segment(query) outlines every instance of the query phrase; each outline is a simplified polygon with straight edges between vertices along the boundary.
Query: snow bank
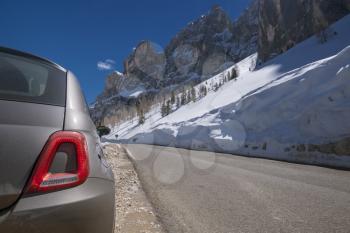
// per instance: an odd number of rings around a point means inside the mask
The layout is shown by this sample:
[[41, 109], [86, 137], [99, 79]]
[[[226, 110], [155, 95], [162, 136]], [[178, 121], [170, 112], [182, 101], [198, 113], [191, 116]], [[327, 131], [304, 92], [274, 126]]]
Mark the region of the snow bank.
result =
[[[266, 157], [287, 160], [341, 166], [350, 166], [350, 157], [343, 157], [332, 154], [325, 155], [319, 151], [311, 152], [306, 150], [309, 145], [320, 145], [335, 142], [345, 137], [350, 137], [350, 85], [350, 47], [348, 47], [336, 56], [300, 68], [286, 74], [245, 97], [239, 101], [217, 109], [193, 119], [171, 124], [169, 120], [163, 119], [166, 123], [162, 123], [145, 133], [141, 133], [132, 137], [128, 142], [151, 144], [224, 152]], [[304, 151], [296, 151], [300, 145], [307, 147]], [[190, 109], [190, 104], [184, 110]]]

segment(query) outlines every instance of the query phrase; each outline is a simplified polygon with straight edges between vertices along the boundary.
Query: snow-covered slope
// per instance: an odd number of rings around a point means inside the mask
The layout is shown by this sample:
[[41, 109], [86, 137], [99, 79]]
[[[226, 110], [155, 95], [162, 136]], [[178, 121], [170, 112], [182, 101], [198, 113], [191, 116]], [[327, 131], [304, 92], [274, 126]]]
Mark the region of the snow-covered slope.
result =
[[[228, 75], [235, 67], [240, 75], [242, 76], [254, 69], [256, 64], [257, 54], [253, 54], [240, 62], [221, 73], [195, 86], [196, 90], [198, 94], [200, 86], [206, 86], [208, 91], [208, 95], [199, 101], [190, 103], [180, 108], [176, 111], [166, 117], [162, 117], [160, 112], [161, 110], [161, 105], [154, 106], [150, 112], [146, 113], [146, 122], [142, 125], [138, 125], [138, 120], [136, 117], [130, 121], [125, 122], [117, 126], [112, 129], [112, 134], [107, 137], [109, 139], [116, 139], [115, 135], [118, 135], [118, 139], [127, 139], [137, 134], [153, 128], [157, 125], [166, 123], [179, 122], [189, 120], [195, 117], [199, 117], [213, 109], [227, 105], [228, 101], [224, 98], [221, 98], [222, 95], [231, 96], [232, 94], [230, 87], [236, 83], [241, 83], [243, 80], [239, 77], [234, 81], [230, 82], [231, 85], [226, 85], [222, 87], [216, 92], [213, 89], [214, 85], [223, 81], [224, 77]], [[243, 97], [238, 93], [235, 98], [237, 100]], [[207, 104], [208, 100], [212, 102], [212, 104]], [[191, 111], [191, 109], [196, 109], [196, 112]], [[220, 94], [220, 98], [216, 97]]]
[[[224, 85], [216, 92], [212, 91], [206, 96], [198, 101], [187, 104], [166, 117], [162, 118], [157, 107], [147, 116], [146, 124], [139, 126], [135, 123], [128, 122], [114, 129], [114, 134], [118, 134], [120, 139], [129, 142], [168, 145], [190, 148], [258, 156], [311, 163], [350, 167], [350, 156], [341, 156], [349, 153], [350, 149], [350, 77], [350, 31], [348, 27], [350, 23], [350, 16], [347, 16], [331, 27], [338, 33], [325, 44], [320, 44], [315, 37], [310, 38], [282, 55], [275, 58], [256, 71], [250, 73], [249, 68], [255, 57], [250, 57], [238, 64], [240, 75], [237, 81], [232, 81]], [[225, 70], [224, 74], [220, 74], [207, 81], [216, 80], [225, 75]], [[115, 139], [113, 134], [108, 139]]]

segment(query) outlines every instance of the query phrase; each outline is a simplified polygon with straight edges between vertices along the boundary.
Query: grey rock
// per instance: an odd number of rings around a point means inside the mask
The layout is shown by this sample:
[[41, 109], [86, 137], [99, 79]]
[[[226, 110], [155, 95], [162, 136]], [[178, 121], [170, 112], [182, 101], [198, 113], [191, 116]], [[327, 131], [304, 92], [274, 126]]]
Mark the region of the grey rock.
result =
[[258, 0], [259, 4], [259, 31], [258, 50], [260, 61], [266, 61], [286, 51], [298, 43], [315, 34], [346, 15], [350, 12], [350, 0], [265, 0]]

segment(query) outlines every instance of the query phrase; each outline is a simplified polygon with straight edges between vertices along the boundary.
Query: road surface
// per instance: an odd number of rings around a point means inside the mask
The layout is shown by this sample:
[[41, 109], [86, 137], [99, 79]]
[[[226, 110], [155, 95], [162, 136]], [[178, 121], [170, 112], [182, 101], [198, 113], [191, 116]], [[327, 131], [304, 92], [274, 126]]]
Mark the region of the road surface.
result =
[[323, 232], [327, 233], [334, 232], [350, 233], [350, 172], [312, 166], [301, 165], [275, 161], [206, 152], [200, 152], [155, 146], [139, 145], [123, 145], [130, 153], [144, 188], [168, 232], [214, 233], [273, 232]]

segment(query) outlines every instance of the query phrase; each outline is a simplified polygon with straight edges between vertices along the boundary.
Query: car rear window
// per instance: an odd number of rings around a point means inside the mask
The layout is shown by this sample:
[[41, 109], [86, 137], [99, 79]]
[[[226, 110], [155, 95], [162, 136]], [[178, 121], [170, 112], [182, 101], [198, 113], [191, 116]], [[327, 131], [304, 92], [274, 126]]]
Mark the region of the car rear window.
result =
[[27, 102], [51, 105], [65, 106], [66, 90], [66, 72], [63, 71], [53, 66], [37, 60], [0, 52], [0, 99], [23, 102]]

